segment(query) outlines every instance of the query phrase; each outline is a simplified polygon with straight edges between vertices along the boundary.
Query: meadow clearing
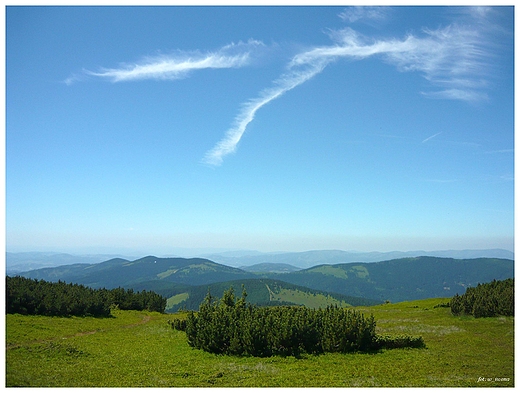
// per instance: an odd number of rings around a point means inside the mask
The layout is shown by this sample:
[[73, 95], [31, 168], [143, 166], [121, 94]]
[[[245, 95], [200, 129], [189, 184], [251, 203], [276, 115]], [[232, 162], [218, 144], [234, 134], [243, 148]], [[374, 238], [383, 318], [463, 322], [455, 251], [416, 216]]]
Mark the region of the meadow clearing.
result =
[[503, 387], [514, 387], [514, 317], [475, 318], [471, 316], [453, 316], [449, 308], [436, 306], [450, 299], [429, 299], [422, 300], [355, 308], [367, 315], [374, 314], [379, 334], [406, 334], [423, 337], [427, 347], [422, 349], [393, 349], [370, 353], [306, 355], [297, 358], [275, 356], [267, 358], [240, 357], [211, 354], [189, 347], [184, 332], [174, 330], [166, 323], [173, 318], [183, 318], [185, 314], [162, 314], [155, 312], [114, 310], [112, 318], [73, 317], [67, 318], [6, 314], [6, 385], [30, 387], [314, 387]]

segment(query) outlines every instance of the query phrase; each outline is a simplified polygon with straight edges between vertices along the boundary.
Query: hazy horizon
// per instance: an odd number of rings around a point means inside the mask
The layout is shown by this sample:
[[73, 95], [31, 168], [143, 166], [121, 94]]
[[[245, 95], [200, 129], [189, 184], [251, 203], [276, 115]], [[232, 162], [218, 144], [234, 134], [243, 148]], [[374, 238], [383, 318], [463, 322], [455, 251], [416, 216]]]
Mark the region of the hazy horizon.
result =
[[380, 250], [376, 249], [368, 250], [351, 249], [329, 248], [315, 248], [292, 250], [272, 250], [262, 251], [251, 248], [200, 248], [166, 247], [154, 249], [124, 248], [98, 248], [94, 247], [78, 248], [69, 248], [47, 247], [43, 248], [19, 247], [12, 247], [5, 252], [18, 253], [61, 253], [75, 255], [123, 255], [131, 257], [142, 257], [148, 255], [153, 255], [159, 257], [174, 256], [187, 257], [191, 257], [215, 254], [235, 253], [255, 255], [254, 254], [296, 253], [318, 251], [340, 251], [354, 253], [364, 253], [419, 252], [419, 251], [430, 252], [481, 250], [483, 251], [492, 250], [503, 250], [515, 253], [514, 248], [496, 247], [483, 248], [483, 247], [464, 248], [410, 249], [392, 249]]

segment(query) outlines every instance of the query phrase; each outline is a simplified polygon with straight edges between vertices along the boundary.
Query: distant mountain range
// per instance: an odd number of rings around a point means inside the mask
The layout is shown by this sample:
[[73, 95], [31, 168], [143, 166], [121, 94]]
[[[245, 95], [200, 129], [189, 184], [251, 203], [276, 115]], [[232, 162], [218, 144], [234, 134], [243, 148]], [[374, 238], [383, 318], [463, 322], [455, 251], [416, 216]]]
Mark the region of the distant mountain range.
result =
[[248, 272], [259, 273], [288, 273], [300, 270], [302, 269], [295, 266], [283, 263], [260, 263], [254, 265], [246, 266], [242, 266], [238, 268]]
[[218, 288], [219, 293], [232, 284], [239, 294], [241, 284], [246, 284], [257, 292], [251, 294], [251, 298], [265, 300], [267, 295], [271, 304], [287, 303], [296, 304], [311, 304], [317, 296], [340, 302], [363, 304], [359, 298], [381, 302], [388, 300], [393, 302], [436, 297], [451, 297], [457, 293], [462, 294], [467, 287], [490, 281], [514, 277], [514, 263], [512, 259], [494, 258], [458, 259], [423, 256], [394, 259], [377, 262], [322, 264], [301, 270], [285, 265], [263, 265], [250, 267], [250, 271], [228, 266], [203, 258], [160, 258], [150, 256], [133, 260], [114, 258], [101, 263], [88, 264], [80, 263], [17, 273], [24, 277], [54, 281], [74, 282], [96, 288], [102, 287], [109, 288], [121, 287], [155, 291], [169, 298], [169, 309], [183, 306], [190, 307], [199, 302], [208, 287]]
[[131, 257], [120, 255], [105, 254], [85, 255], [73, 255], [65, 253], [47, 252], [22, 252], [16, 253], [10, 252], [6, 252], [6, 274], [11, 275], [21, 272], [49, 267], [53, 267], [72, 264], [90, 264], [99, 263], [114, 258], [135, 259]]
[[428, 256], [461, 259], [484, 258], [491, 258], [514, 259], [514, 253], [510, 251], [502, 249], [484, 249], [482, 250], [452, 250], [430, 251], [414, 251], [402, 252], [398, 251], [388, 252], [360, 252], [336, 250], [316, 250], [303, 252], [271, 253], [257, 254], [259, 253], [248, 254], [244, 252], [235, 255], [227, 253], [213, 254], [204, 255], [204, 257], [216, 262], [230, 266], [237, 267], [242, 267], [267, 263], [286, 264], [303, 269], [323, 264], [333, 264], [357, 262], [376, 262], [407, 257]]
[[152, 255], [132, 261], [120, 258], [115, 258], [98, 264], [81, 264], [65, 265], [52, 268], [43, 268], [18, 274], [28, 278], [43, 279], [47, 281], [55, 281], [59, 280], [81, 284], [96, 288], [130, 287], [143, 282], [160, 280], [179, 284], [196, 285], [202, 285], [225, 281], [250, 278], [255, 277], [253, 273], [249, 273], [243, 270], [223, 265], [201, 258], [159, 258]]
[[[457, 250], [429, 251], [360, 252], [336, 250], [318, 250], [302, 252], [291, 252], [263, 253], [256, 251], [242, 250], [203, 254], [189, 255], [193, 257], [201, 257], [218, 263], [252, 272], [277, 272], [273, 269], [285, 269], [278, 272], [287, 272], [293, 269], [304, 269], [323, 264], [334, 264], [356, 262], [376, 262], [407, 257], [426, 256], [444, 257], [457, 259], [488, 258], [514, 259], [514, 253], [510, 251], [501, 249], [484, 249], [482, 250]], [[89, 264], [98, 263], [115, 258], [131, 260], [138, 259], [134, 256], [107, 254], [85, 255], [74, 255], [63, 253], [41, 252], [24, 252], [18, 253], [6, 252], [6, 274], [13, 274], [42, 268], [84, 263]], [[184, 250], [184, 258], [189, 250]]]

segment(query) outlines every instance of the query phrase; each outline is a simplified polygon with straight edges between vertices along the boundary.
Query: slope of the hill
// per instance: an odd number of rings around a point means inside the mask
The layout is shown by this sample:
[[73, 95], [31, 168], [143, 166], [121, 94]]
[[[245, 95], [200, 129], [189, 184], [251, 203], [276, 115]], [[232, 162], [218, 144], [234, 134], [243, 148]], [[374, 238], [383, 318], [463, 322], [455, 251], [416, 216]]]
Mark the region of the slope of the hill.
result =
[[223, 265], [201, 258], [160, 258], [150, 256], [132, 261], [121, 259], [112, 259], [108, 261], [96, 264], [79, 264], [34, 270], [18, 274], [30, 278], [43, 279], [49, 281], [60, 281], [72, 282], [87, 285], [95, 288], [100, 287], [112, 288], [117, 287], [129, 287], [147, 281], [162, 280], [181, 284], [200, 285], [243, 278], [251, 278], [255, 275], [239, 269]]
[[235, 293], [235, 296], [240, 297], [242, 293], [242, 285], [245, 289], [247, 294], [247, 301], [250, 303], [263, 306], [282, 305], [303, 305], [313, 308], [325, 307], [329, 305], [348, 306], [367, 306], [379, 304], [379, 301], [357, 297], [353, 297], [325, 291], [315, 290], [277, 280], [269, 279], [249, 279], [226, 282], [221, 282], [208, 285], [195, 286], [189, 288], [184, 292], [177, 292], [175, 295], [168, 298], [167, 312], [174, 312], [180, 309], [197, 310], [209, 291], [212, 297], [217, 298], [221, 298], [224, 291], [232, 287]]
[[514, 277], [514, 261], [507, 259], [488, 258], [468, 259], [460, 259], [429, 257], [414, 257], [371, 263], [355, 263], [315, 266], [311, 268], [281, 275], [269, 273], [266, 277], [281, 279], [287, 282], [319, 290], [325, 290], [351, 296], [359, 296], [372, 299], [383, 300], [389, 300], [393, 302], [440, 297], [451, 297], [458, 293], [463, 293], [467, 287], [486, 282]]

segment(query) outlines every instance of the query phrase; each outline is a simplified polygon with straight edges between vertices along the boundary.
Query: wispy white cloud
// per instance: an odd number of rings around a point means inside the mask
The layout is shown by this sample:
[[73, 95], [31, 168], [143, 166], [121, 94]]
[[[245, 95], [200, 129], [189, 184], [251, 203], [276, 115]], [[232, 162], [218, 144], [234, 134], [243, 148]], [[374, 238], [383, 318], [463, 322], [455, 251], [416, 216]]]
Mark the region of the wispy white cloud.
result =
[[156, 58], [151, 58], [140, 64], [131, 65], [116, 69], [105, 69], [100, 72], [88, 72], [89, 75], [97, 77], [106, 78], [114, 82], [144, 79], [177, 79], [184, 78], [190, 71], [211, 68], [233, 68], [240, 67], [248, 63], [248, 54], [244, 53], [239, 55], [229, 56], [218, 54], [207, 54], [196, 56], [184, 56], [175, 58], [163, 56]]
[[233, 127], [228, 129], [223, 139], [215, 145], [215, 147], [206, 153], [203, 162], [208, 164], [217, 166], [221, 164], [224, 156], [234, 152], [248, 125], [254, 118], [257, 111], [261, 108], [277, 98], [320, 73], [326, 65], [327, 61], [322, 59], [318, 59], [303, 66], [293, 70], [283, 75], [274, 82], [275, 87], [265, 90], [256, 98], [244, 104], [242, 109], [236, 118]]
[[333, 46], [318, 47], [298, 55], [293, 60], [293, 64], [302, 64], [319, 57], [340, 58], [347, 58], [361, 60], [368, 57], [379, 55], [388, 63], [396, 66], [400, 72], [420, 72], [434, 86], [438, 86], [440, 90], [422, 93], [429, 97], [473, 101], [486, 98], [486, 94], [481, 89], [486, 86], [485, 77], [488, 69], [486, 61], [488, 54], [485, 48], [481, 46], [481, 38], [478, 30], [456, 25], [452, 25], [445, 28], [436, 30], [424, 30], [422, 36], [409, 35], [403, 39], [371, 40], [350, 28], [332, 32], [330, 37], [338, 43]]
[[347, 8], [342, 12], [338, 15], [343, 21], [350, 23], [354, 23], [358, 21], [363, 20], [380, 21], [386, 19], [390, 8], [388, 7], [359, 6], [354, 6]]
[[[372, 56], [381, 56], [384, 61], [395, 66], [402, 72], [420, 72], [434, 86], [438, 86], [439, 90], [422, 93], [427, 97], [468, 101], [482, 100], [488, 96], [480, 90], [486, 85], [483, 79], [486, 70], [485, 60], [488, 52], [480, 45], [481, 38], [478, 30], [458, 25], [452, 25], [438, 30], [424, 30], [422, 36], [407, 35], [404, 39], [371, 40], [350, 28], [330, 32], [330, 37], [335, 41], [335, 45], [316, 47], [294, 56], [288, 66], [291, 71], [276, 81], [278, 87], [266, 90], [257, 98], [245, 104], [235, 121], [235, 125], [227, 131], [225, 137], [211, 150], [206, 155], [203, 161], [213, 165], [220, 165], [224, 156], [235, 151], [238, 143], [258, 110], [271, 101], [321, 72], [330, 62], [340, 59], [362, 60]], [[423, 140], [425, 142], [440, 134], [437, 134]]]
[[421, 142], [421, 143], [425, 143], [429, 141], [442, 133], [442, 132], [442, 131], [435, 134], [428, 137]]
[[[124, 64], [117, 68], [104, 68], [97, 72], [89, 71], [84, 71], [84, 75], [107, 79], [113, 82], [129, 81], [151, 79], [164, 80], [168, 80], [185, 78], [190, 72], [203, 69], [236, 68], [242, 67], [248, 65], [252, 60], [251, 53], [264, 45], [261, 41], [251, 40], [245, 43], [241, 42], [224, 46], [216, 51], [203, 53], [199, 52], [192, 52], [178, 51], [177, 53], [169, 55], [160, 55], [152, 57], [148, 57], [135, 64]], [[76, 74], [66, 79], [65, 83], [70, 84], [82, 78]]]
[[68, 84], [66, 85], [71, 85], [77, 82], [79, 82], [85, 79], [77, 74], [73, 74], [64, 80], [63, 83]]
[[480, 91], [471, 90], [455, 89], [448, 89], [444, 90], [430, 92], [421, 92], [424, 96], [435, 99], [440, 99], [457, 100], [471, 102], [483, 101], [488, 99], [487, 93]]
[[498, 150], [486, 151], [485, 154], [499, 154], [510, 153], [514, 153], [514, 149], [500, 149], [502, 150]]
[[[473, 102], [487, 99], [486, 91], [490, 62], [490, 40], [486, 38], [486, 32], [490, 31], [489, 17], [491, 13], [489, 8], [472, 9], [468, 11], [462, 7], [464, 15], [459, 22], [435, 30], [425, 29], [417, 34], [410, 34], [402, 38], [371, 39], [350, 28], [330, 31], [331, 45], [315, 47], [295, 55], [288, 64], [286, 72], [273, 82], [273, 87], [261, 91], [257, 97], [245, 102], [224, 136], [203, 158], [203, 162], [213, 165], [220, 165], [224, 157], [233, 152], [259, 109], [323, 71], [329, 63], [343, 59], [360, 60], [376, 56], [401, 72], [418, 72], [433, 86], [431, 90], [421, 92], [425, 97]], [[173, 80], [187, 77], [191, 72], [204, 69], [237, 68], [250, 65], [266, 46], [260, 41], [251, 40], [228, 45], [211, 52], [191, 52], [179, 51], [174, 54], [149, 57], [134, 64], [124, 64], [117, 68], [105, 68], [98, 71], [88, 71], [70, 76], [63, 82], [71, 84], [89, 77], [100, 78], [114, 82], [131, 81], [150, 79], [161, 80]], [[360, 20], [381, 20], [387, 17], [389, 9], [385, 7], [353, 7], [345, 9], [339, 16], [344, 20], [351, 23]], [[424, 139], [423, 143], [438, 135]]]

